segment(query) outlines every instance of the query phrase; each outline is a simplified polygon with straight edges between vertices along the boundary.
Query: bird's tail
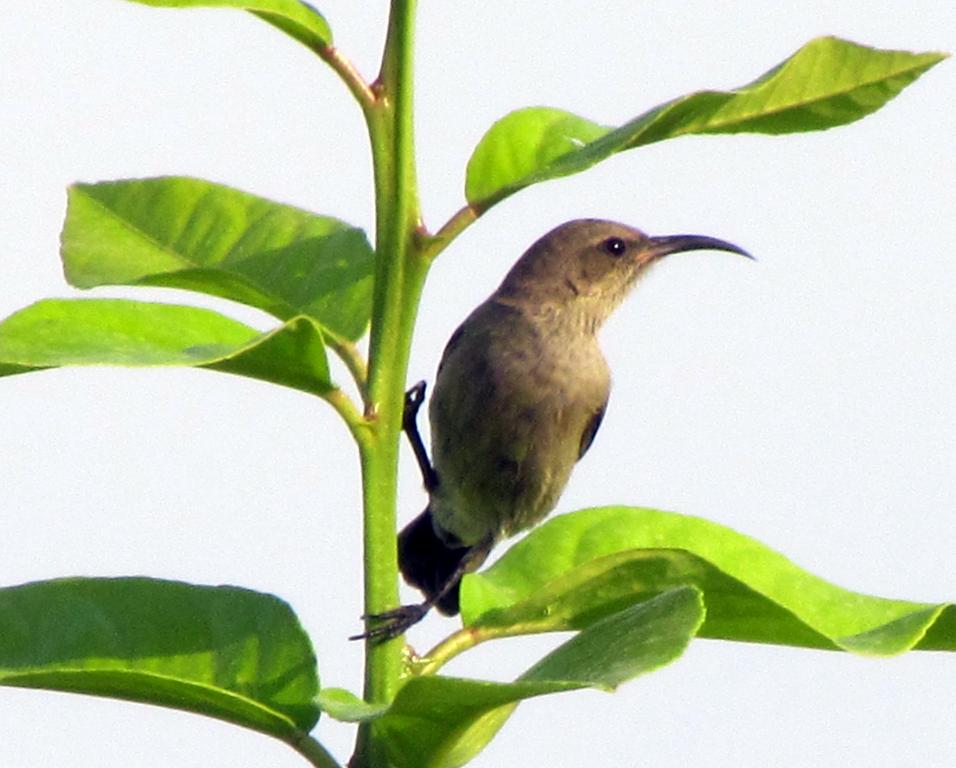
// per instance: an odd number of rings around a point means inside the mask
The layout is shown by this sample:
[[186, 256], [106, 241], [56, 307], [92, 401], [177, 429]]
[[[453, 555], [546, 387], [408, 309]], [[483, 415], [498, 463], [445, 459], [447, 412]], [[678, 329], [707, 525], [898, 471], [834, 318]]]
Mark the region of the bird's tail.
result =
[[456, 615], [459, 611], [459, 595], [460, 579], [463, 572], [455, 573], [461, 570], [462, 563], [471, 551], [472, 547], [449, 547], [438, 535], [435, 530], [430, 509], [426, 507], [425, 511], [409, 523], [400, 533], [398, 539], [398, 554], [400, 570], [407, 583], [423, 592], [430, 601], [444, 589], [451, 579], [455, 578], [454, 582], [441, 597], [434, 602], [434, 606], [444, 615]]

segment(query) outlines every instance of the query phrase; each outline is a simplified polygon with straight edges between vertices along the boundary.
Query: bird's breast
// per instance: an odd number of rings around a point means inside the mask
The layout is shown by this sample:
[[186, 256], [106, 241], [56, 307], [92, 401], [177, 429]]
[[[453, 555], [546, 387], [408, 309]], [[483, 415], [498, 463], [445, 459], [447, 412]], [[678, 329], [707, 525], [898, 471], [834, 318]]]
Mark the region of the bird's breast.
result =
[[536, 523], [554, 508], [579, 455], [582, 436], [606, 402], [609, 388], [609, 371], [594, 336], [562, 333], [550, 325], [528, 319], [518, 309], [491, 307], [490, 311], [479, 307], [454, 335], [444, 355], [434, 387], [430, 407], [433, 462], [440, 483], [431, 499], [433, 515], [443, 531], [463, 544], [473, 544], [490, 534], [503, 538]]

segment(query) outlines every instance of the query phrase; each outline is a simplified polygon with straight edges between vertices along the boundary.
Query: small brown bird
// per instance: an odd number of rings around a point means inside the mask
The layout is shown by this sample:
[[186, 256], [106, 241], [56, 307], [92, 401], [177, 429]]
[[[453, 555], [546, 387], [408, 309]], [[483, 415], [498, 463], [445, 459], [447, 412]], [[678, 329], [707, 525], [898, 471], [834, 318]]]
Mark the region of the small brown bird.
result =
[[424, 381], [408, 392], [405, 426], [419, 462], [430, 498], [426, 509], [398, 535], [399, 564], [406, 582], [424, 592], [426, 601], [368, 618], [377, 625], [363, 637], [394, 638], [423, 617], [434, 604], [443, 614], [457, 614], [460, 577], [480, 566], [497, 542], [540, 522], [556, 505], [575, 463], [588, 451], [604, 416], [610, 389], [610, 371], [596, 339], [599, 329], [643, 273], [662, 257], [678, 252], [702, 249], [729, 251], [752, 258], [745, 250], [722, 240], [699, 235], [649, 236], [639, 230], [609, 221], [586, 219], [564, 223], [535, 242], [514, 265], [496, 291], [470, 314], [449, 340], [440, 363], [429, 408], [433, 464], [429, 462], [414, 421], [424, 395]]

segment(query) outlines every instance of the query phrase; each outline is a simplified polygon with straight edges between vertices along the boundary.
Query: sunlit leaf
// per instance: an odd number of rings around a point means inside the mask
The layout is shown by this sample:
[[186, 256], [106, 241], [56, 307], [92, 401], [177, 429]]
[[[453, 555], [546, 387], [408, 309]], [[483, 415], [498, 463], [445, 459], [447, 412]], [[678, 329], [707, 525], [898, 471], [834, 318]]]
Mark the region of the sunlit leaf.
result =
[[81, 289], [104, 285], [155, 285], [199, 291], [257, 307], [283, 320], [305, 314], [338, 335], [354, 341], [364, 333], [370, 318], [373, 252], [363, 232], [340, 221], [260, 198], [235, 189], [194, 178], [167, 177], [73, 185], [69, 191], [67, 216], [62, 235], [62, 256], [67, 280]]
[[480, 212], [531, 184], [578, 173], [621, 151], [682, 135], [750, 132], [772, 134], [819, 130], [849, 123], [876, 111], [932, 66], [946, 58], [946, 54], [881, 50], [830, 37], [817, 38], [752, 83], [727, 91], [699, 91], [661, 105], [614, 129], [561, 110], [537, 107], [518, 110], [496, 122], [477, 145], [469, 161], [466, 176], [466, 197], [470, 205]]
[[682, 584], [693, 584], [702, 591], [708, 615], [699, 633], [704, 637], [844, 650], [870, 655], [891, 655], [911, 649], [956, 650], [956, 610], [952, 605], [918, 603], [874, 597], [845, 590], [809, 573], [761, 543], [725, 527], [700, 518], [642, 508], [608, 507], [561, 515], [532, 531], [489, 569], [462, 581], [461, 603], [464, 622], [471, 627], [506, 628], [521, 624], [530, 632], [584, 627], [636, 600]]
[[0, 375], [71, 365], [169, 366], [174, 365], [208, 368], [260, 379], [319, 394], [332, 388], [320, 330], [312, 319], [300, 316], [265, 334], [213, 311], [193, 307], [112, 299], [83, 300], [43, 300], [17, 312], [0, 323]]
[[489, 742], [521, 700], [546, 694], [591, 687], [609, 691], [621, 683], [665, 666], [683, 653], [704, 617], [699, 591], [688, 587], [679, 587], [609, 615], [597, 621], [546, 656], [511, 684], [432, 676], [414, 677], [403, 686], [390, 709], [374, 726], [384, 737], [392, 764], [399, 768], [450, 768], [465, 764]]
[[324, 17], [308, 3], [297, 0], [129, 0], [137, 3], [157, 7], [182, 8], [222, 7], [246, 10], [263, 19], [313, 50], [329, 45], [332, 41], [332, 33]]

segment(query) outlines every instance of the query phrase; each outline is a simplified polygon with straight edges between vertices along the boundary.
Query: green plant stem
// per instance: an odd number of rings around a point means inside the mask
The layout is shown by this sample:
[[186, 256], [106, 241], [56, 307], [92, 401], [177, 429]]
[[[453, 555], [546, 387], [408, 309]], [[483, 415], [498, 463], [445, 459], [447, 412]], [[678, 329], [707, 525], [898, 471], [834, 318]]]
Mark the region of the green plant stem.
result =
[[427, 675], [434, 674], [450, 660], [461, 653], [474, 647], [483, 641], [480, 629], [464, 627], [445, 638], [424, 655], [413, 661], [410, 665], [410, 669], [414, 675]]
[[[376, 203], [376, 267], [369, 349], [368, 391], [369, 401], [366, 415], [370, 428], [368, 439], [359, 445], [363, 477], [365, 595], [365, 614], [381, 613], [398, 605], [396, 539], [397, 473], [405, 379], [415, 318], [428, 263], [417, 249], [415, 235], [420, 221], [414, 153], [412, 64], [415, 0], [393, 0], [381, 70], [374, 86], [375, 104], [365, 111], [372, 149]], [[400, 638], [387, 642], [367, 643], [364, 696], [369, 703], [390, 702], [397, 691], [402, 667]], [[359, 729], [357, 748], [351, 766], [384, 766], [385, 758], [375, 737], [375, 724], [363, 724]]]
[[368, 424], [356, 407], [351, 398], [340, 388], [336, 387], [319, 395], [334, 408], [341, 417], [360, 447], [365, 440], [365, 436], [368, 430]]
[[320, 742], [309, 736], [304, 736], [301, 740], [291, 743], [291, 746], [304, 757], [309, 763], [318, 768], [342, 768], [338, 762], [325, 748]]
[[339, 77], [365, 112], [375, 103], [375, 96], [371, 88], [358, 72], [350, 60], [342, 54], [340, 50], [333, 46], [329, 45], [313, 49]]
[[465, 205], [454, 214], [435, 234], [422, 238], [422, 252], [425, 257], [432, 260], [477, 219], [480, 214], [476, 209], [469, 205]]
[[368, 394], [367, 367], [366, 362], [359, 350], [351, 341], [331, 332], [327, 329], [323, 329], [323, 335], [326, 345], [331, 348], [345, 365], [353, 379], [359, 391], [365, 410], [369, 411], [370, 399]]
[[515, 624], [498, 627], [465, 627], [450, 635], [440, 642], [424, 655], [410, 664], [411, 672], [416, 675], [431, 675], [437, 672], [454, 657], [488, 640], [535, 634], [554, 631], [554, 627], [544, 622], [520, 622]]

